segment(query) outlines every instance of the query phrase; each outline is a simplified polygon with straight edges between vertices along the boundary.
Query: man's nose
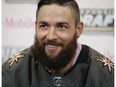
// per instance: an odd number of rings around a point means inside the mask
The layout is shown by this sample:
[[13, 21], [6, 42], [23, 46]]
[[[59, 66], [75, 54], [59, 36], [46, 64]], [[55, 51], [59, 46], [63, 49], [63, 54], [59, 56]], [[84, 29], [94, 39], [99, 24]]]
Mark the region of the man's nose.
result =
[[56, 40], [57, 38], [57, 36], [56, 31], [54, 27], [51, 27], [49, 31], [48, 30], [47, 39], [50, 40]]

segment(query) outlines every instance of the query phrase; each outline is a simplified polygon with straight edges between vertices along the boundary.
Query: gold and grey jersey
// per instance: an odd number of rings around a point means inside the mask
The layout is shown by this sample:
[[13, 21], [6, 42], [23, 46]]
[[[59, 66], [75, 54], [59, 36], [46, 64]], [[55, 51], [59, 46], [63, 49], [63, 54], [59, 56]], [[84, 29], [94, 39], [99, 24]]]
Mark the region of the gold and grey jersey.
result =
[[25, 50], [18, 53], [4, 63], [2, 67], [2, 87], [114, 87], [114, 64], [107, 58], [103, 55], [99, 53], [93, 49], [85, 45], [82, 45], [82, 49], [76, 62], [71, 69], [67, 72], [63, 74], [59, 74], [50, 72], [38, 62], [34, 54], [33, 47], [33, 46]]

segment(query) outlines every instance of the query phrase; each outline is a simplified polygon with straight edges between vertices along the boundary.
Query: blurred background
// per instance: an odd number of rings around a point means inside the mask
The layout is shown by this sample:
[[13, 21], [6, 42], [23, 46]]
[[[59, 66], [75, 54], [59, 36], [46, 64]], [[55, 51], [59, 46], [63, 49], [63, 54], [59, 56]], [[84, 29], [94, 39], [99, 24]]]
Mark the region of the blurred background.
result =
[[[2, 0], [2, 63], [3, 63], [14, 54], [32, 45], [34, 41], [35, 28], [34, 24], [35, 22], [36, 8], [37, 2], [40, 0]], [[79, 43], [85, 44], [93, 48], [103, 54], [107, 57], [113, 61], [114, 61], [114, 0], [75, 0], [78, 2], [80, 9], [81, 17], [81, 21], [85, 22], [84, 23], [84, 30], [79, 40]]]

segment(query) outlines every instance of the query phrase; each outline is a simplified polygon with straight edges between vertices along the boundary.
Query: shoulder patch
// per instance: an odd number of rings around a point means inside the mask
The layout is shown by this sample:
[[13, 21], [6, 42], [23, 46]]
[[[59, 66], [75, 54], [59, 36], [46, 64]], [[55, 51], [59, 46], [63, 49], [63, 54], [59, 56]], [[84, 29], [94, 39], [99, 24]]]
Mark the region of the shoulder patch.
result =
[[111, 74], [113, 67], [114, 69], [114, 63], [109, 60], [109, 59], [102, 55], [97, 55], [98, 57], [96, 59], [97, 62], [101, 62], [103, 64], [103, 68], [106, 67], [108, 67], [108, 70]]
[[17, 53], [11, 57], [9, 61], [6, 63], [9, 63], [9, 67], [11, 67], [15, 61], [16, 63], [22, 58], [24, 58], [24, 54], [22, 52], [18, 52], [20, 53]]

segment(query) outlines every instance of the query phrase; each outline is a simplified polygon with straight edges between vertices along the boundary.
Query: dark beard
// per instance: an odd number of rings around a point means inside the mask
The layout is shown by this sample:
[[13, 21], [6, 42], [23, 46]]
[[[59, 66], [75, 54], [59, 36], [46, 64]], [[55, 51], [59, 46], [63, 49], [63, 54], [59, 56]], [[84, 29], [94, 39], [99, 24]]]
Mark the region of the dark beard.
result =
[[76, 36], [74, 36], [74, 37], [70, 42], [65, 48], [66, 49], [62, 49], [60, 53], [55, 56], [54, 58], [50, 58], [46, 53], [45, 50], [45, 46], [41, 45], [38, 41], [37, 38], [37, 34], [35, 37], [34, 47], [35, 53], [37, 59], [40, 63], [42, 65], [45, 67], [46, 67], [51, 70], [51, 69], [55, 70], [59, 70], [64, 68], [71, 60], [74, 56], [76, 52], [77, 45], [76, 40]]

